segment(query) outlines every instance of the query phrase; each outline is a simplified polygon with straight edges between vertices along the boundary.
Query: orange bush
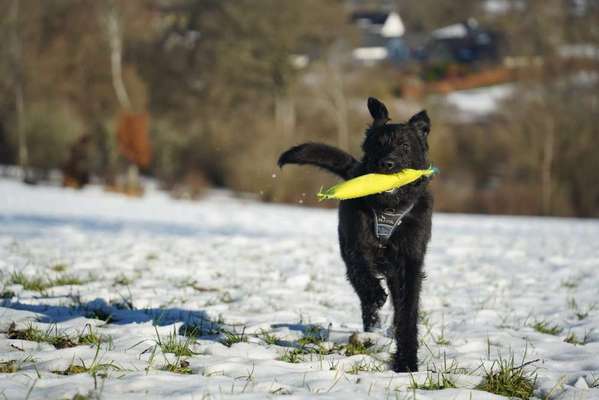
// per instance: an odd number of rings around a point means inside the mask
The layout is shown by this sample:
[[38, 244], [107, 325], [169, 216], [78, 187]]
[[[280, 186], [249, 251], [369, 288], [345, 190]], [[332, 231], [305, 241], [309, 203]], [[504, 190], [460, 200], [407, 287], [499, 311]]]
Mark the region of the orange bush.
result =
[[147, 113], [122, 113], [119, 117], [117, 129], [117, 136], [119, 153], [131, 162], [142, 168], [148, 167], [151, 161], [152, 154], [148, 131], [149, 121], [149, 117]]

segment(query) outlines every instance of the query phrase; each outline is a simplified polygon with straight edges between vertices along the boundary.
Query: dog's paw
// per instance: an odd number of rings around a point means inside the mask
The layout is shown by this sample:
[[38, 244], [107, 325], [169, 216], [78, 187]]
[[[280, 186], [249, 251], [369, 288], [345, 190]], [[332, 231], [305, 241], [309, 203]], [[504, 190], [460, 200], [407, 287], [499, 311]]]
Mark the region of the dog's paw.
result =
[[418, 371], [418, 364], [416, 359], [408, 360], [396, 354], [394, 358], [393, 357], [392, 370], [395, 372], [409, 372], [413, 373]]

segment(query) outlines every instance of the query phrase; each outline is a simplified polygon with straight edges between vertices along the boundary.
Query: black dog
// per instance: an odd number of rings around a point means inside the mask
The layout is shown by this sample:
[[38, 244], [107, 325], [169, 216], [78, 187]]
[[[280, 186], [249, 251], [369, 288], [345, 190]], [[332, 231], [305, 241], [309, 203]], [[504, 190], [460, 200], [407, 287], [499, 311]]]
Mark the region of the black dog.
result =
[[[356, 199], [341, 201], [339, 207], [339, 236], [341, 253], [347, 268], [347, 276], [358, 295], [361, 302], [364, 330], [369, 331], [379, 323], [378, 311], [386, 301], [387, 295], [380, 282], [382, 276], [386, 279], [395, 310], [394, 325], [397, 350], [393, 363], [393, 369], [398, 372], [417, 371], [418, 366], [417, 353], [418, 346], [417, 327], [419, 295], [424, 274], [422, 270], [424, 257], [431, 233], [431, 222], [433, 199], [427, 188], [428, 178], [421, 178], [415, 182], [392, 191]], [[374, 123], [366, 130], [366, 136], [362, 146], [364, 153], [362, 160], [358, 161], [348, 154], [331, 146], [317, 143], [308, 143], [293, 147], [282, 154], [278, 161], [280, 168], [286, 164], [308, 164], [320, 167], [346, 179], [370, 173], [395, 173], [405, 168], [424, 169], [429, 168], [427, 136], [430, 130], [430, 121], [425, 110], [417, 114], [404, 124], [390, 124], [387, 110], [384, 104], [374, 98], [368, 98], [368, 107]]]

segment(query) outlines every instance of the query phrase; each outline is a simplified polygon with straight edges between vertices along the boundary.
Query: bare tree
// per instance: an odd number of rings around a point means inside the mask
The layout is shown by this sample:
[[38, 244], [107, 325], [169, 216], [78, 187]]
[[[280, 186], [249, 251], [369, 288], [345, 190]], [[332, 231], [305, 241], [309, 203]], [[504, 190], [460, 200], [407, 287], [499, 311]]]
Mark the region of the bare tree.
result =
[[122, 66], [123, 40], [122, 25], [115, 2], [111, 0], [107, 0], [103, 15], [101, 15], [102, 21], [105, 28], [107, 39], [109, 44], [112, 78], [113, 85], [115, 93], [121, 107], [125, 110], [130, 110], [131, 106], [130, 99], [123, 81]]
[[27, 138], [23, 127], [25, 110], [24, 105], [23, 74], [22, 49], [22, 44], [20, 30], [20, 11], [19, 0], [13, 0], [11, 6], [10, 19], [12, 26], [12, 39], [11, 41], [12, 55], [11, 59], [12, 63], [13, 79], [15, 103], [15, 130], [18, 140], [18, 162], [23, 171], [25, 180], [27, 179], [28, 155]]

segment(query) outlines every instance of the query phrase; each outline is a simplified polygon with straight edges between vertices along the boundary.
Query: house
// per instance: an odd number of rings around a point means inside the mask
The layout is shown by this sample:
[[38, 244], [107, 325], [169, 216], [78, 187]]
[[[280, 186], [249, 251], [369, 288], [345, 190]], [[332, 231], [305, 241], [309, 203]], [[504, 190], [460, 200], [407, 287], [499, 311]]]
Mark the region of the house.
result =
[[351, 52], [354, 60], [360, 63], [368, 65], [373, 65], [387, 60], [394, 61], [399, 61], [409, 57], [409, 50], [401, 38], [405, 32], [405, 26], [399, 14], [394, 11], [387, 12], [383, 11], [357, 11], [351, 14], [351, 22], [359, 28], [360, 32], [360, 45]]
[[456, 63], [465, 64], [477, 62], [491, 62], [496, 61], [499, 57], [499, 35], [495, 32], [481, 28], [475, 19], [470, 19], [464, 22], [450, 25], [433, 31], [424, 49], [423, 54], [424, 61], [430, 64], [441, 64]]

